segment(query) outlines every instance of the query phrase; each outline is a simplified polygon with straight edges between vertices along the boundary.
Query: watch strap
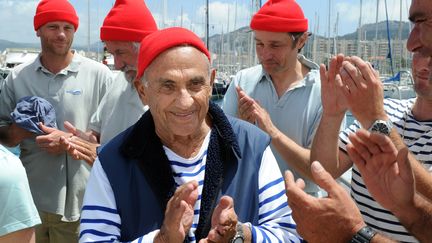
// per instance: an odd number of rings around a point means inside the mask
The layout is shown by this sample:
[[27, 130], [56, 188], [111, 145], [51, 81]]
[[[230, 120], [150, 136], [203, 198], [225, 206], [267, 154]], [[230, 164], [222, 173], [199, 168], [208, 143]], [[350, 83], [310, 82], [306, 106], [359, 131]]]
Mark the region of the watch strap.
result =
[[237, 240], [241, 239], [241, 242], [244, 242], [245, 238], [243, 230], [243, 224], [241, 222], [237, 222], [236, 229], [236, 233], [233, 238], [232, 238], [230, 242], [233, 243], [237, 243]]
[[368, 226], [365, 226], [359, 230], [353, 237], [351, 240], [351, 243], [369, 243], [372, 239], [377, 233], [375, 230]]

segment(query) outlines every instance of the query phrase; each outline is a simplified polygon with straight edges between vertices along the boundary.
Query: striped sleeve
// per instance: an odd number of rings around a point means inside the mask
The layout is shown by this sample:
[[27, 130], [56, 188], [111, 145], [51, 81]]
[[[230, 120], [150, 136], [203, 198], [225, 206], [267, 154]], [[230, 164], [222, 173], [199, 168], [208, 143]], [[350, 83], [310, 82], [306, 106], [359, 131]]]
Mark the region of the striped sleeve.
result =
[[261, 166], [259, 172], [259, 216], [258, 225], [251, 225], [252, 238], [252, 242], [302, 242], [302, 240], [296, 231], [296, 225], [291, 216], [291, 210], [288, 205], [285, 190], [284, 180], [281, 174], [275, 158], [269, 147], [268, 146], [263, 155]]
[[346, 146], [350, 143], [349, 138], [349, 134], [354, 133], [361, 128], [361, 126], [360, 124], [356, 119], [353, 124], [352, 124], [347, 128], [339, 133], [339, 148], [343, 150], [345, 152], [347, 152]]
[[[117, 210], [116, 204], [113, 192], [105, 172], [102, 167], [98, 158], [97, 158], [93, 166], [87, 185], [84, 197], [81, 216], [79, 242], [81, 243], [90, 242], [120, 242], [120, 232], [121, 220]], [[153, 242], [153, 240], [158, 231], [158, 229], [132, 241], [132, 243]]]

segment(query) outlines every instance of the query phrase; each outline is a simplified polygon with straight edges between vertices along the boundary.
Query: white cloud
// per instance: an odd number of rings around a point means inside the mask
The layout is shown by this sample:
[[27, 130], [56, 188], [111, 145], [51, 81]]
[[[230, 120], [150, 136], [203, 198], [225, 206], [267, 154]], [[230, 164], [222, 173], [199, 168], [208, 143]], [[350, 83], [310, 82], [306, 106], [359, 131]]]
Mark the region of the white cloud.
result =
[[10, 40], [11, 41], [24, 42], [31, 43], [38, 42], [33, 26], [33, 18], [38, 1], [34, 0], [20, 0], [22, 1], [14, 0], [2, 0], [0, 3], [0, 22], [1, 24], [0, 39]]
[[[235, 3], [225, 3], [216, 1], [210, 3], [209, 6], [210, 11], [209, 18], [210, 25], [209, 26], [210, 35], [223, 32], [232, 31], [241, 27], [249, 25], [251, 13], [249, 12], [250, 7], [243, 4], [237, 4], [237, 8]], [[166, 16], [164, 21], [161, 13], [155, 12], [152, 13], [157, 23], [160, 28], [175, 26], [182, 26], [189, 29], [202, 37], [205, 35], [205, 5], [201, 5], [196, 8], [196, 13], [191, 12], [187, 13], [185, 8], [183, 12], [183, 17], [179, 14], [170, 18]], [[179, 8], [177, 11], [182, 12]], [[189, 13], [194, 14], [192, 17]], [[227, 26], [229, 21], [229, 27]]]
[[[352, 4], [344, 2], [340, 2], [335, 4], [335, 8], [336, 13], [331, 14], [335, 17], [337, 12], [339, 12], [339, 26], [342, 20], [345, 25], [346, 21], [350, 22], [357, 27], [358, 25], [360, 13], [360, 1], [356, 4]], [[387, 8], [388, 16], [389, 20], [400, 20], [400, 16], [401, 16], [402, 21], [408, 21], [408, 14], [409, 6], [411, 2], [410, 0], [388, 0], [387, 3]], [[362, 24], [375, 23], [376, 19], [377, 0], [363, 0], [362, 17]], [[378, 21], [386, 20], [386, 16], [385, 5], [384, 0], [380, 0], [380, 4], [378, 10]], [[402, 15], [400, 15], [400, 7], [400, 2], [402, 2]], [[334, 23], [335, 19], [333, 17], [332, 22]]]
[[[250, 7], [243, 4], [239, 4], [231, 3], [225, 3], [218, 1], [209, 3], [209, 19], [210, 25], [209, 29], [210, 35], [234, 30], [244, 26], [248, 26], [250, 22], [251, 15]], [[201, 35], [204, 35], [205, 11], [205, 5], [203, 5], [198, 8], [197, 13], [198, 18], [202, 20], [203, 24], [202, 25]]]

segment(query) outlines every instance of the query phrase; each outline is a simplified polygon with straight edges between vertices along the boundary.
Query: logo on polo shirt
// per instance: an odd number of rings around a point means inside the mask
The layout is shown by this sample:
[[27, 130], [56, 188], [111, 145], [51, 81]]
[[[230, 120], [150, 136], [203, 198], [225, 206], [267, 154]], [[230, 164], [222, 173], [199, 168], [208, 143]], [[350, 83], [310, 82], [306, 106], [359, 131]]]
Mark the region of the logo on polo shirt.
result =
[[82, 90], [78, 89], [74, 89], [76, 90], [66, 90], [66, 93], [74, 95], [81, 95], [82, 94]]

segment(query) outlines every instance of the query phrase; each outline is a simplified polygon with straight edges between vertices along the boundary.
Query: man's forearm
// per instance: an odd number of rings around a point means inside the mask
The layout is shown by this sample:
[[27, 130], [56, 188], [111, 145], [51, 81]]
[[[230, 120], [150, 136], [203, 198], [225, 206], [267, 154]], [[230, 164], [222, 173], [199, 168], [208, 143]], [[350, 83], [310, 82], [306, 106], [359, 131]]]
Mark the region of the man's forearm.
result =
[[[411, 166], [414, 172], [415, 179], [416, 185], [416, 190], [431, 201], [432, 201], [432, 176], [411, 153], [408, 156]], [[399, 134], [397, 133], [396, 129], [393, 128], [392, 133], [391, 131], [390, 137], [392, 141], [398, 150], [406, 146], [403, 141]]]
[[380, 233], [378, 233], [372, 238], [371, 243], [398, 243], [398, 241], [391, 239], [386, 236], [385, 236]]
[[338, 146], [340, 126], [343, 120], [343, 116], [339, 117], [330, 117], [323, 114], [318, 128], [313, 141], [310, 157], [310, 162], [319, 161], [328, 172], [335, 178], [339, 177], [344, 171], [344, 170], [339, 163], [339, 146]]
[[285, 161], [285, 162], [289, 164], [292, 169], [299, 173], [304, 177], [308, 179], [313, 180], [310, 170], [310, 150], [302, 147], [295, 142], [284, 134], [278, 130], [275, 134], [271, 135], [272, 139], [272, 144], [282, 157]]
[[411, 164], [411, 166], [414, 172], [416, 188], [416, 191], [432, 202], [432, 174], [429, 173], [421, 164], [418, 160], [417, 161], [411, 153], [408, 157]]
[[428, 242], [432, 237], [432, 203], [426, 199], [417, 192], [414, 198], [414, 205], [403, 209], [398, 210], [398, 212], [393, 212], [400, 221], [406, 228], [409, 232], [413, 234], [421, 242]]

